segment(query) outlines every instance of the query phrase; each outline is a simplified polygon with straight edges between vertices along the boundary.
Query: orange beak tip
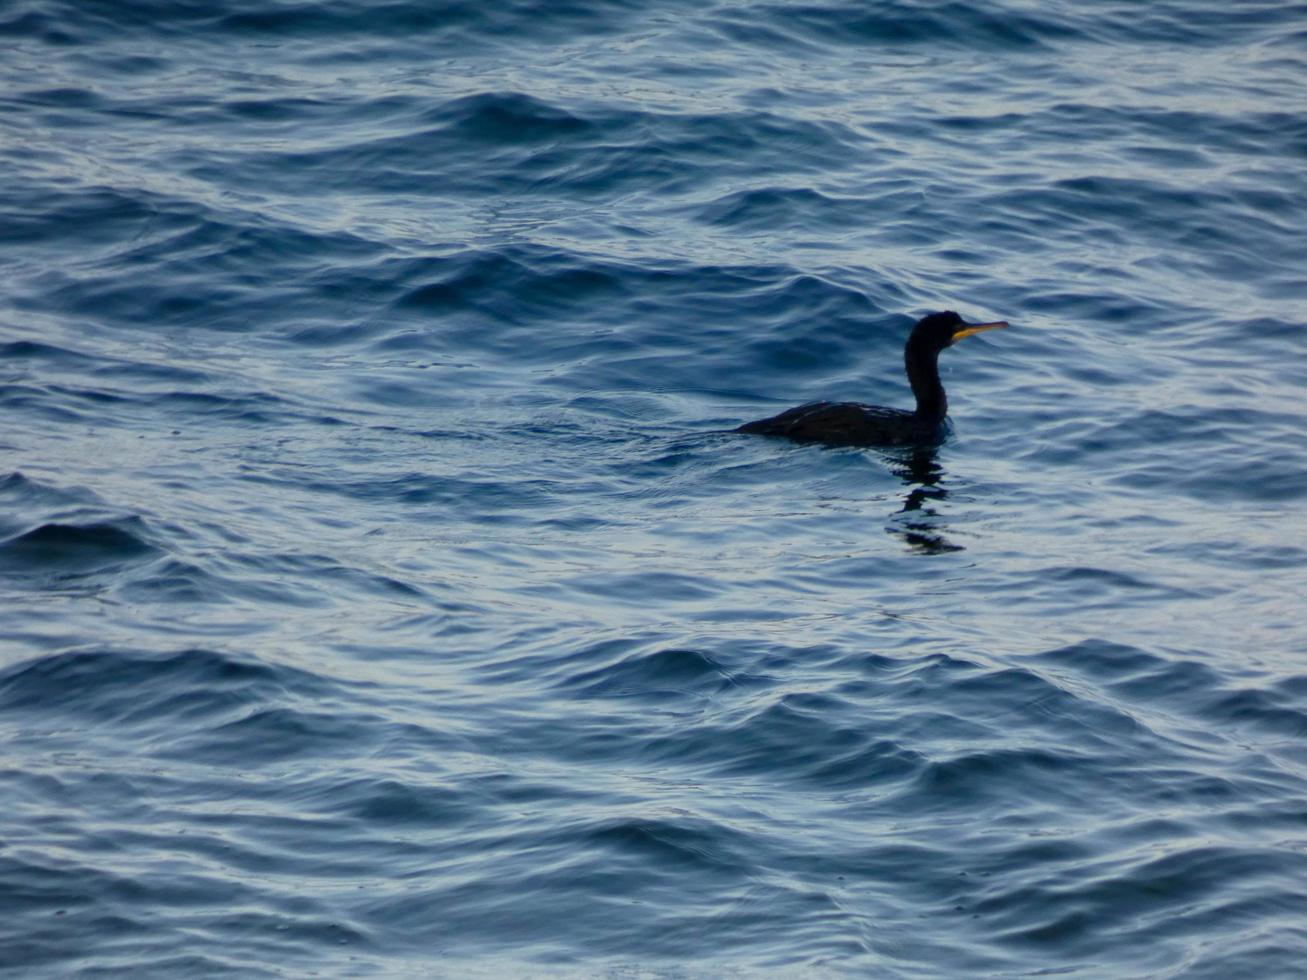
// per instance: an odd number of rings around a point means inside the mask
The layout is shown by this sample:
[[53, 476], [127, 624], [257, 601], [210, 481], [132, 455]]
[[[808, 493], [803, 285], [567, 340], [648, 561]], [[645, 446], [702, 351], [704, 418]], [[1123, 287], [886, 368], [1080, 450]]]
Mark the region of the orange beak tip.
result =
[[995, 321], [986, 323], [972, 324], [966, 324], [961, 329], [954, 333], [952, 339], [954, 343], [960, 340], [978, 333], [990, 330], [1008, 328], [1009, 324], [1005, 321]]

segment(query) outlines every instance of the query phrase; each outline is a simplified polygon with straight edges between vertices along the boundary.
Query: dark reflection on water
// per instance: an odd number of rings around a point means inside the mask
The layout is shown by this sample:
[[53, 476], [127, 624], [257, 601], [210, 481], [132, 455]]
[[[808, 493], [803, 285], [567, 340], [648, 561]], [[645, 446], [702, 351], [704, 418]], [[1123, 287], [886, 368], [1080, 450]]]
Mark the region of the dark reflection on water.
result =
[[902, 506], [886, 529], [888, 533], [903, 540], [913, 552], [932, 555], [966, 550], [946, 537], [947, 523], [934, 505], [948, 498], [949, 492], [941, 483], [944, 477], [944, 471], [938, 460], [938, 447], [917, 447], [905, 454], [888, 457], [892, 470], [911, 488], [904, 497]]

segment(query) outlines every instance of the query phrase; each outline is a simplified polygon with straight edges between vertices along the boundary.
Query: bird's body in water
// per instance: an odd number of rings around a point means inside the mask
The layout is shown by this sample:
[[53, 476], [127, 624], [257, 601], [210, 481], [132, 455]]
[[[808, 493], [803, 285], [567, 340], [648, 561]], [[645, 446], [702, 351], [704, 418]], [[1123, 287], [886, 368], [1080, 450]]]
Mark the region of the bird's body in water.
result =
[[798, 441], [841, 446], [908, 446], [927, 445], [939, 442], [946, 432], [947, 399], [939, 377], [937, 360], [939, 353], [959, 340], [982, 331], [1006, 327], [1006, 322], [968, 324], [957, 313], [949, 311], [929, 315], [916, 322], [905, 347], [905, 368], [916, 402], [916, 409], [911, 411], [854, 403], [815, 402], [790, 409], [775, 416], [741, 425], [736, 432], [786, 437]]

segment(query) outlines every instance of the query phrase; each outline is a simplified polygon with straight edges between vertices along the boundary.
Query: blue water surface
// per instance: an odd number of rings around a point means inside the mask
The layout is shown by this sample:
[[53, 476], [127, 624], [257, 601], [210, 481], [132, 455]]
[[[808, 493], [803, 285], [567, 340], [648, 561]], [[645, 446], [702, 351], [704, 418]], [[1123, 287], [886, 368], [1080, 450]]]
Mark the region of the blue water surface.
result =
[[[654, 0], [0, 0], [0, 974], [28, 977], [486, 976], [1289, 977], [1307, 963], [1307, 357], [1307, 3], [1257, 1]], [[1014, 324], [943, 354], [955, 432], [937, 451], [831, 450], [728, 432], [738, 424], [814, 398], [908, 405], [900, 349], [914, 317], [938, 308]]]

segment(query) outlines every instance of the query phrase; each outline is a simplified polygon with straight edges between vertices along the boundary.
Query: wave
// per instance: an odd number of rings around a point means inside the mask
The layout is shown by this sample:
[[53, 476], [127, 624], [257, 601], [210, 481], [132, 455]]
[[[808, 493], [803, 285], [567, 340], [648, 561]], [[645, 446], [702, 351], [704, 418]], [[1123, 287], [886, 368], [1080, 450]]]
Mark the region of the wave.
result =
[[82, 524], [46, 523], [0, 542], [0, 568], [15, 576], [45, 580], [119, 571], [129, 564], [142, 562], [159, 553], [159, 549], [150, 543], [149, 527], [140, 518], [130, 517]]

